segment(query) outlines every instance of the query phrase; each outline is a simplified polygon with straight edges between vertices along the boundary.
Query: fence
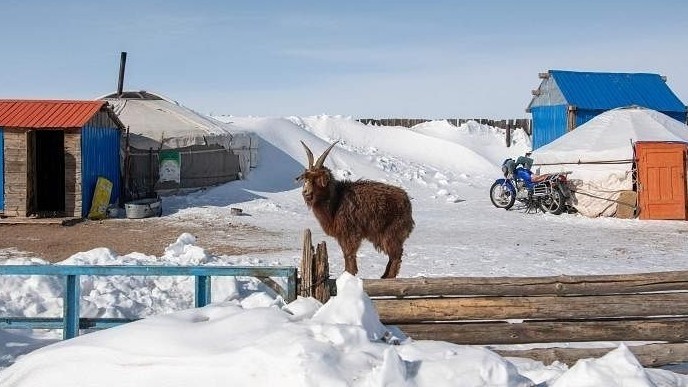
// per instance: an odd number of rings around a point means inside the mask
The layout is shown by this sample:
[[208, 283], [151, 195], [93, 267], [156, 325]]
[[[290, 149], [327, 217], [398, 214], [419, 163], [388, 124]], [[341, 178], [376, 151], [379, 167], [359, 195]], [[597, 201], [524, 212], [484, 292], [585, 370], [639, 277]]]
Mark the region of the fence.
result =
[[[296, 299], [296, 268], [292, 267], [213, 266], [81, 266], [55, 265], [0, 265], [0, 275], [20, 275], [61, 276], [65, 277], [65, 290], [63, 294], [63, 318], [33, 318], [4, 316], [0, 318], [0, 328], [7, 329], [21, 328], [36, 329], [63, 329], [64, 340], [78, 335], [80, 329], [100, 329], [134, 321], [130, 319], [108, 318], [82, 318], [79, 311], [80, 291], [80, 275], [99, 276], [195, 276], [195, 308], [207, 305], [211, 299], [211, 276], [238, 276], [257, 277], [275, 290], [288, 302]], [[287, 277], [287, 289], [279, 288], [270, 277]]]
[[[599, 347], [599, 342], [629, 342], [629, 348], [643, 365], [650, 367], [688, 361], [688, 271], [673, 272], [616, 275], [532, 277], [461, 277], [441, 278], [363, 279], [364, 289], [372, 299], [383, 324], [394, 325], [413, 339], [441, 340], [466, 345], [485, 345], [504, 356], [531, 358], [549, 364], [557, 360], [571, 365], [580, 358], [599, 357], [611, 349]], [[301, 284], [301, 295], [324, 295], [323, 302], [336, 290], [330, 281], [314, 276], [314, 282]], [[316, 254], [304, 254], [304, 258], [316, 261], [327, 261], [327, 254], [323, 245]], [[538, 348], [523, 350], [508, 349], [515, 344], [535, 344]], [[567, 343], [567, 348], [557, 347], [556, 343]], [[326, 266], [322, 262], [310, 266]]]
[[[595, 342], [636, 342], [630, 348], [643, 366], [657, 366], [688, 361], [688, 271], [617, 275], [532, 277], [457, 277], [445, 278], [363, 279], [364, 288], [373, 301], [383, 323], [397, 326], [413, 339], [439, 340], [470, 345], [485, 345], [504, 356], [528, 357], [548, 364], [556, 360], [571, 364], [580, 358], [599, 357], [611, 349], [592, 347]], [[211, 301], [211, 276], [247, 276], [259, 278], [289, 301], [296, 299], [297, 286], [296, 267], [190, 266], [126, 266], [0, 265], [0, 275], [53, 275], [65, 277], [64, 310], [62, 318], [0, 317], [0, 328], [63, 329], [63, 338], [71, 338], [79, 334], [79, 329], [99, 329], [134, 321], [129, 319], [83, 318], [79, 315], [80, 276], [195, 276], [195, 307], [203, 307]], [[315, 250], [311, 244], [311, 235], [308, 229], [304, 236], [304, 258], [299, 293], [304, 296], [314, 296], [325, 303], [334, 290], [328, 273], [327, 252], [324, 241]], [[538, 344], [540, 348], [516, 350], [505, 347], [517, 344]], [[270, 277], [287, 277], [286, 289], [279, 287]], [[556, 348], [556, 343], [568, 343], [568, 348]], [[576, 343], [585, 344], [576, 349]]]
[[[449, 118], [445, 121], [455, 126], [459, 126], [469, 121], [475, 121], [482, 124], [504, 129], [522, 129], [529, 135], [531, 134], [532, 120], [527, 118], [509, 119], [503, 119], [499, 120], [495, 119], [475, 118], [470, 119], [460, 118]], [[368, 125], [392, 126], [411, 127], [426, 122], [433, 121], [429, 119], [415, 118], [384, 118], [380, 119], [370, 118], [363, 118], [356, 120], [362, 123]]]

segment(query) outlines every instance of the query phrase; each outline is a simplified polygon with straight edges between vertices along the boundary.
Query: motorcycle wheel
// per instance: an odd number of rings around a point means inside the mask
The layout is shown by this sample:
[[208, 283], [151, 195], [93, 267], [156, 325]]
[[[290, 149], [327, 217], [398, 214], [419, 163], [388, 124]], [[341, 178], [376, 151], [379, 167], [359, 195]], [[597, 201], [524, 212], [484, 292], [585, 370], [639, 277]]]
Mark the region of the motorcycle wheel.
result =
[[550, 195], [540, 198], [540, 208], [543, 212], [547, 212], [556, 215], [558, 215], [564, 212], [565, 206], [565, 198], [560, 188], [558, 187], [552, 187], [552, 191]]
[[497, 182], [495, 182], [490, 189], [490, 198], [493, 205], [498, 208], [503, 208], [507, 210], [513, 206], [515, 202], [515, 195], [511, 189], [504, 184]]

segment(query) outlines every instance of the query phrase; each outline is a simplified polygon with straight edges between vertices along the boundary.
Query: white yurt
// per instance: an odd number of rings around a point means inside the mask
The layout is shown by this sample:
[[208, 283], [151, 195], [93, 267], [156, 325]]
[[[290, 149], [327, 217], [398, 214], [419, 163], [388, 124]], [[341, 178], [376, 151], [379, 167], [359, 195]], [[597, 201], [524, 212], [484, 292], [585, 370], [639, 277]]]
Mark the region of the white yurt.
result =
[[200, 114], [162, 95], [145, 91], [124, 91], [99, 98], [108, 102], [129, 132], [125, 154], [124, 171], [126, 188], [132, 197], [143, 197], [158, 193], [175, 192], [180, 190], [201, 188], [239, 179], [248, 173], [251, 167], [255, 167], [257, 152], [257, 137], [250, 133]]
[[573, 205], [581, 214], [592, 217], [616, 215], [619, 205], [625, 205], [619, 199], [623, 193], [635, 191], [636, 183], [635, 143], [640, 141], [688, 143], [688, 126], [662, 113], [646, 108], [632, 106], [606, 111], [554, 141], [534, 151], [531, 156], [534, 160], [534, 173], [546, 173], [571, 171], [569, 178], [575, 189]]

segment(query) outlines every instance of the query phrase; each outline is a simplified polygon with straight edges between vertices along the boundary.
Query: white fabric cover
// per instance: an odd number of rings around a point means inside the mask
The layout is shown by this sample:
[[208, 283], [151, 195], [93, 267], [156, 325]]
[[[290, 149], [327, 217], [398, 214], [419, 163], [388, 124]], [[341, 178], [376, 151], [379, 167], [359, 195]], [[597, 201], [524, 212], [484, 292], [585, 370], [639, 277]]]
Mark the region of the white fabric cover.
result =
[[[610, 216], [615, 215], [617, 204], [608, 200], [617, 200], [621, 190], [633, 190], [632, 172], [634, 155], [634, 143], [638, 141], [688, 142], [688, 126], [662, 113], [649, 109], [637, 107], [610, 109], [556, 140], [534, 151], [531, 157], [535, 160], [534, 173], [546, 173], [572, 171], [569, 178], [580, 193], [574, 195], [574, 206], [581, 214], [592, 217], [601, 216]], [[605, 200], [585, 195], [581, 193], [609, 199]]]
[[154, 148], [171, 149], [181, 148], [196, 145], [219, 145], [227, 149], [231, 146], [232, 134], [226, 124], [218, 122], [168, 100], [106, 99], [120, 119], [129, 129], [131, 146], [140, 149]]

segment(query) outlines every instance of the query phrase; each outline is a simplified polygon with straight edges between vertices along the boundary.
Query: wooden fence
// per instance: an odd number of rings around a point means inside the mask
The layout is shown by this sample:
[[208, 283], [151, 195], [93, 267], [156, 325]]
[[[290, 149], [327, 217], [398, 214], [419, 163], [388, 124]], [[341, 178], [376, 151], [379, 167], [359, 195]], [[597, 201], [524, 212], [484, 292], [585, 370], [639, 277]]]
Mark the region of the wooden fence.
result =
[[[595, 342], [625, 342], [641, 363], [649, 367], [688, 362], [688, 271], [616, 275], [532, 277], [488, 277], [410, 278], [389, 280], [363, 279], [364, 289], [374, 302], [383, 324], [395, 325], [410, 337], [417, 340], [438, 340], [469, 345], [484, 345], [504, 356], [524, 357], [542, 361], [547, 365], [556, 360], [571, 365], [580, 358], [599, 357], [612, 349], [596, 346]], [[309, 285], [301, 284], [301, 289], [322, 295], [321, 302], [336, 292], [332, 282], [319, 279]], [[525, 350], [510, 349], [515, 344], [537, 344], [537, 348]], [[326, 252], [307, 258], [316, 261], [328, 260]]]
[[[468, 118], [449, 118], [445, 121], [457, 127], [469, 121], [475, 121], [482, 124], [504, 129], [523, 129], [529, 135], [531, 134], [532, 120], [527, 118], [509, 119], [504, 119]], [[373, 118], [362, 118], [357, 120], [362, 123], [368, 125], [391, 126], [399, 126], [409, 128], [422, 123], [432, 121], [431, 119], [415, 118], [383, 118], [379, 119]]]

